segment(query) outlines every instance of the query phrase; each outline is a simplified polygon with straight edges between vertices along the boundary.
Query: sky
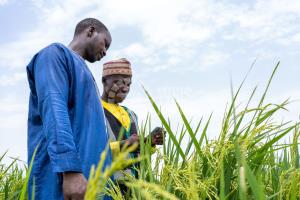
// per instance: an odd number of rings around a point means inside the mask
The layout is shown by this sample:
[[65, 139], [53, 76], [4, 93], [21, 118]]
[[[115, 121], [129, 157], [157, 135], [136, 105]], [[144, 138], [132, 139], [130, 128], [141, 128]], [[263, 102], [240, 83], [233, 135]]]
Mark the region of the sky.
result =
[[55, 41], [68, 45], [72, 38], [76, 24], [81, 20], [87, 17], [97, 18], [107, 26], [112, 36], [112, 43], [105, 58], [94, 64], [88, 63], [101, 92], [102, 88], [101, 81], [102, 65], [111, 59], [124, 57], [131, 61], [133, 72], [133, 81], [130, 93], [124, 104], [136, 112], [141, 123], [150, 112], [153, 126], [159, 126], [160, 124], [141, 86], [146, 88], [160, 107], [164, 115], [170, 118], [174, 126], [181, 122], [174, 100], [178, 101], [188, 118], [197, 121], [202, 117], [206, 121], [212, 112], [213, 118], [209, 131], [211, 139], [218, 136], [222, 117], [231, 97], [231, 82], [235, 91], [255, 60], [255, 64], [248, 77], [238, 100], [241, 104], [246, 101], [254, 87], [259, 86], [255, 100], [259, 98], [276, 64], [281, 61], [267, 96], [267, 102], [280, 103], [289, 98], [291, 102], [285, 111], [276, 116], [276, 120], [298, 122], [300, 113], [300, 0], [294, 0], [218, 0], [108, 0], [90, 0], [85, 2], [77, 0], [26, 0], [22, 1], [12, 0], [0, 0], [0, 139], [0, 156], [8, 149], [8, 156], [27, 160], [27, 122], [29, 90], [26, 73], [26, 66], [35, 53]]

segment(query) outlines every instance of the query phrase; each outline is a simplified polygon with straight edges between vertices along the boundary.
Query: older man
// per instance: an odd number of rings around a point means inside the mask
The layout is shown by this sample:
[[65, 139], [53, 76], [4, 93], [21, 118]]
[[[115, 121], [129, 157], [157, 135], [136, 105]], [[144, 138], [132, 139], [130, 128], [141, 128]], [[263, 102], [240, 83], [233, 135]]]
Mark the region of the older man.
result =
[[[76, 199], [83, 199], [91, 165], [98, 163], [101, 152], [105, 150], [109, 138], [106, 130], [102, 106], [99, 101], [100, 96], [92, 74], [85, 62], [86, 60], [92, 63], [99, 60], [105, 56], [111, 42], [111, 36], [108, 30], [103, 23], [96, 19], [88, 18], [79, 22], [76, 27], [73, 39], [68, 46], [58, 43], [51, 44], [37, 53], [32, 59], [27, 68], [27, 72], [30, 89], [30, 94], [28, 124], [28, 160], [30, 161], [33, 155], [34, 150], [37, 149], [29, 182], [29, 200], [34, 193], [35, 199], [39, 200]], [[109, 153], [104, 166], [110, 165], [111, 161], [111, 154]]]
[[[119, 104], [124, 101], [126, 97], [129, 92], [132, 78], [132, 74], [131, 65], [129, 61], [124, 58], [121, 59], [113, 60], [108, 62], [103, 65], [103, 71], [102, 80], [103, 86], [102, 103], [107, 121], [107, 124], [110, 137], [112, 141], [110, 145], [114, 156], [116, 156], [124, 144], [131, 145], [135, 143], [139, 143], [140, 139], [138, 133], [138, 126], [137, 117], [135, 113], [128, 108]], [[152, 146], [159, 145], [163, 144], [164, 132], [162, 128], [158, 127], [154, 129], [148, 138], [151, 138]], [[132, 167], [125, 170], [136, 177], [137, 175], [136, 171]], [[122, 173], [115, 173], [115, 179], [121, 179]], [[131, 154], [132, 157], [138, 157], [138, 149]]]

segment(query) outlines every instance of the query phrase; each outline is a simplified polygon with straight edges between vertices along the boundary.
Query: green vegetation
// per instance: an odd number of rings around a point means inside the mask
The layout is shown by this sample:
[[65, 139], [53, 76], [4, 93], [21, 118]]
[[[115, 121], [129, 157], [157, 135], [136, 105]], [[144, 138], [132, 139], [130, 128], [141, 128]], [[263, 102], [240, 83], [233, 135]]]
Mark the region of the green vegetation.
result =
[[7, 166], [3, 164], [3, 160], [5, 157], [7, 153], [4, 153], [0, 158], [0, 199], [19, 199], [23, 185], [24, 185], [24, 172], [26, 169], [24, 165], [24, 168], [20, 167], [17, 163], [17, 159], [13, 159], [13, 161]]
[[[207, 199], [240, 199], [244, 200], [253, 199], [288, 199], [293, 200], [300, 199], [300, 162], [299, 147], [300, 127], [299, 123], [291, 122], [279, 122], [274, 120], [274, 115], [285, 109], [288, 101], [277, 104], [265, 103], [265, 98], [272, 79], [278, 67], [279, 63], [274, 70], [260, 99], [255, 106], [253, 100], [256, 93], [255, 87], [244, 107], [237, 106], [237, 100], [243, 84], [233, 93], [231, 102], [225, 112], [220, 131], [213, 127], [214, 131], [219, 131], [219, 138], [209, 141], [208, 132], [212, 127], [209, 127], [212, 116], [209, 116], [207, 120], [201, 119], [194, 127], [179, 104], [175, 101], [182, 120], [182, 125], [174, 130], [169, 120], [165, 117], [148, 92], [146, 93], [154, 109], [167, 132], [165, 145], [152, 156], [150, 155], [151, 148], [149, 144], [141, 144], [140, 148], [141, 152], [139, 175], [138, 179], [129, 176], [125, 183], [131, 190], [130, 199], [186, 199], [190, 200]], [[132, 147], [123, 149], [122, 153], [115, 159], [111, 167], [101, 173], [102, 161], [96, 168], [92, 168], [85, 199], [95, 199], [105, 193], [116, 199], [127, 199], [121, 196], [120, 188], [108, 179], [113, 173], [139, 160], [125, 160], [127, 153], [131, 151]], [[1, 197], [10, 197], [18, 195], [24, 181], [22, 177], [23, 172], [14, 163], [9, 169], [1, 165], [1, 174], [0, 193]], [[151, 129], [151, 121], [149, 116], [145, 123], [140, 126], [140, 133], [143, 138]], [[105, 151], [100, 158], [105, 159]], [[287, 137], [291, 140], [286, 143]], [[108, 182], [109, 187], [105, 184]]]

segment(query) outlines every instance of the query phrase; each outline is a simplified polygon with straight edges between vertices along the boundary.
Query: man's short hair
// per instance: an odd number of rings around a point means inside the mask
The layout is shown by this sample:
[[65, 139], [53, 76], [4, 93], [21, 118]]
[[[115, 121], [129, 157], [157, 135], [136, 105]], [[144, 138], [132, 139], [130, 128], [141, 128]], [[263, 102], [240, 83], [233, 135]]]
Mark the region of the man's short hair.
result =
[[74, 36], [81, 34], [86, 28], [93, 26], [97, 32], [101, 32], [108, 31], [107, 27], [101, 22], [98, 20], [94, 18], [87, 18], [85, 19], [84, 19], [77, 24], [75, 30]]

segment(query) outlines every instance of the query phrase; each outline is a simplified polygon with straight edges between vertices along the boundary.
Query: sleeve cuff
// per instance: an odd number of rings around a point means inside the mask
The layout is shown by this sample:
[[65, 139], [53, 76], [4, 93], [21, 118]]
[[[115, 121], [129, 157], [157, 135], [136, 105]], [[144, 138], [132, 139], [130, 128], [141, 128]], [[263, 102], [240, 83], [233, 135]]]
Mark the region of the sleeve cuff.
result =
[[151, 146], [150, 153], [153, 154], [155, 153], [157, 149], [156, 146], [153, 146], [152, 148]]
[[70, 171], [75, 172], [82, 172], [82, 169], [80, 160], [78, 155], [73, 153], [65, 153], [63, 154], [57, 155], [51, 160], [53, 171], [53, 172], [58, 173]]
[[110, 146], [112, 153], [114, 159], [120, 152], [120, 141], [115, 141], [117, 142], [112, 142], [111, 141]]

